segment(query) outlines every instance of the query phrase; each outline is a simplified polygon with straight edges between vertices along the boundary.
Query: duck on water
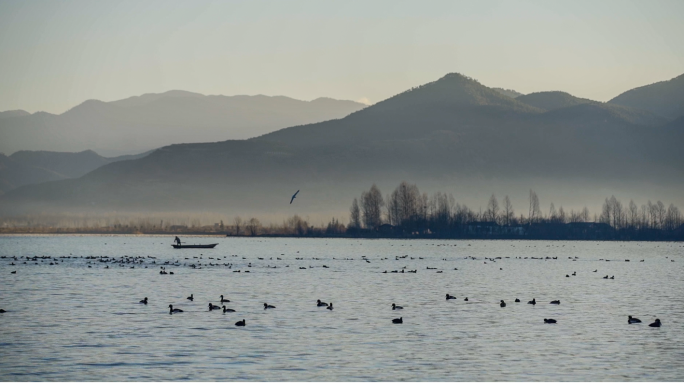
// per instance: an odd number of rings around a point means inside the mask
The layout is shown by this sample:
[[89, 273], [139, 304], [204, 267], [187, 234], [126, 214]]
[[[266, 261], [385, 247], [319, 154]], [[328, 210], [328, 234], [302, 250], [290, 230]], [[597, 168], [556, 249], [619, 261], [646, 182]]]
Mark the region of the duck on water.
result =
[[169, 307], [170, 310], [169, 311], [170, 314], [176, 313], [180, 313], [184, 311], [183, 310], [176, 308], [174, 309], [172, 304], [170, 304]]

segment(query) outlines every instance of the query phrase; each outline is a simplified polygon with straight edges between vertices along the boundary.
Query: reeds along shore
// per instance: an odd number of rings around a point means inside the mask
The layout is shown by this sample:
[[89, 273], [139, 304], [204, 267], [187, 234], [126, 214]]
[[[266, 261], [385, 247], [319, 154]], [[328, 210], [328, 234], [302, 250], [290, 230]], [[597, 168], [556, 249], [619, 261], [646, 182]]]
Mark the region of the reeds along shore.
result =
[[466, 206], [455, 202], [454, 196], [438, 192], [430, 196], [425, 193], [421, 194], [417, 186], [402, 182], [392, 193], [384, 197], [375, 185], [353, 200], [347, 225], [337, 218], [314, 226], [307, 220], [295, 214], [278, 224], [265, 225], [257, 218], [244, 219], [238, 216], [229, 220], [212, 213], [129, 215], [114, 214], [97, 216], [87, 215], [61, 215], [6, 218], [0, 222], [0, 234], [176, 234], [222, 236], [344, 237], [357, 238], [435, 238], [603, 240], [684, 241], [684, 219], [674, 204], [667, 206], [660, 201], [639, 206], [631, 200], [627, 206], [613, 196], [605, 199], [600, 214], [591, 212], [587, 209], [565, 211], [561, 205], [557, 210], [553, 202], [547, 212], [541, 210], [538, 195], [530, 189], [529, 206], [522, 209], [528, 213], [517, 215], [507, 195], [500, 206], [495, 194], [491, 196], [484, 211], [475, 212]]

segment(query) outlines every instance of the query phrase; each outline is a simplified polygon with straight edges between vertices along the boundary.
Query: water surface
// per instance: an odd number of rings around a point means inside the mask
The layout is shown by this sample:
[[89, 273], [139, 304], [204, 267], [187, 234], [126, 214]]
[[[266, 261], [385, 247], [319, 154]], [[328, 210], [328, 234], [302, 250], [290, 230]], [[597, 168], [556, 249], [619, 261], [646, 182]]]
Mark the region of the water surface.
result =
[[[183, 238], [190, 242], [220, 244], [214, 249], [171, 249], [171, 237], [133, 236], [0, 236], [0, 304], [7, 312], [0, 315], [0, 380], [5, 381], [277, 381], [684, 381], [684, 266], [683, 243], [490, 241], [215, 238]], [[217, 303], [221, 294], [227, 297], [236, 313], [208, 312], [208, 302]], [[333, 312], [315, 306], [316, 299], [334, 303]], [[628, 326], [627, 315], [638, 317], [645, 323]], [[168, 304], [184, 309], [184, 313], [169, 315]], [[661, 329], [646, 326], [657, 317], [663, 321]], [[123, 263], [99, 262], [103, 257], [120, 259]], [[241, 318], [248, 322], [244, 329], [233, 325]], [[543, 324], [544, 317], [559, 320], [555, 325]], [[263, 302], [275, 305], [277, 309], [263, 310]], [[391, 324], [395, 317], [403, 317], [404, 324]], [[159, 275], [160, 265], [173, 274]], [[147, 306], [137, 303], [144, 297], [150, 298]], [[391, 303], [405, 307], [392, 312]], [[445, 293], [458, 297], [446, 302]], [[562, 305], [548, 304], [557, 298]], [[185, 298], [194, 293], [195, 302]], [[526, 304], [534, 297], [536, 306]], [[509, 305], [500, 308], [502, 298]]]

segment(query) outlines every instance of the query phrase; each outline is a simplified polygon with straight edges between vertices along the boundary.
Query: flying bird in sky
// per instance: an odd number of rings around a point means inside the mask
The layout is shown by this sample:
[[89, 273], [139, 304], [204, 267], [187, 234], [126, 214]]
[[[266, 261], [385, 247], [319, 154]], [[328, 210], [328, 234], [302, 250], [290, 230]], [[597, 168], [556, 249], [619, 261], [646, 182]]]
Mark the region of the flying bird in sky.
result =
[[300, 190], [298, 190], [291, 198], [290, 204], [292, 204], [293, 201], [296, 197]]

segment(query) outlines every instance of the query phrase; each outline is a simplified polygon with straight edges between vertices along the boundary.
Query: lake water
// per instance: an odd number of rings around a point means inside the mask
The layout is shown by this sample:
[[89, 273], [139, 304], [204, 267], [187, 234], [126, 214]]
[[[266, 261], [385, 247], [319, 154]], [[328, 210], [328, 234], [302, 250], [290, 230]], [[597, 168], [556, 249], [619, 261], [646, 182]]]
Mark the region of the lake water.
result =
[[[0, 244], [0, 307], [8, 311], [0, 316], [0, 381], [436, 381], [684, 381], [684, 243], [489, 241], [215, 238], [182, 238], [191, 243], [220, 243], [215, 249], [171, 249], [172, 237], [134, 236], [2, 236]], [[208, 302], [217, 303], [221, 294], [230, 299], [234, 314], [208, 310]], [[141, 256], [138, 264], [105, 262], [87, 256], [115, 258]], [[316, 306], [317, 299], [335, 304], [333, 312]], [[628, 314], [641, 319], [643, 324], [627, 325]], [[183, 313], [169, 315], [168, 304], [184, 309]], [[51, 256], [55, 259], [26, 260], [20, 256]], [[661, 328], [647, 327], [656, 317], [662, 320]], [[246, 319], [247, 327], [235, 327], [235, 321]], [[555, 318], [558, 324], [544, 324], [543, 318]], [[161, 265], [174, 274], [159, 275]], [[417, 273], [390, 273], [403, 268]], [[148, 306], [138, 303], [144, 297], [150, 298]], [[264, 311], [263, 302], [277, 306]], [[405, 307], [392, 312], [391, 303]], [[446, 293], [456, 296], [456, 300], [445, 300]], [[404, 324], [391, 323], [400, 316]], [[526, 303], [536, 297], [536, 306]], [[185, 298], [194, 293], [193, 303]]]

